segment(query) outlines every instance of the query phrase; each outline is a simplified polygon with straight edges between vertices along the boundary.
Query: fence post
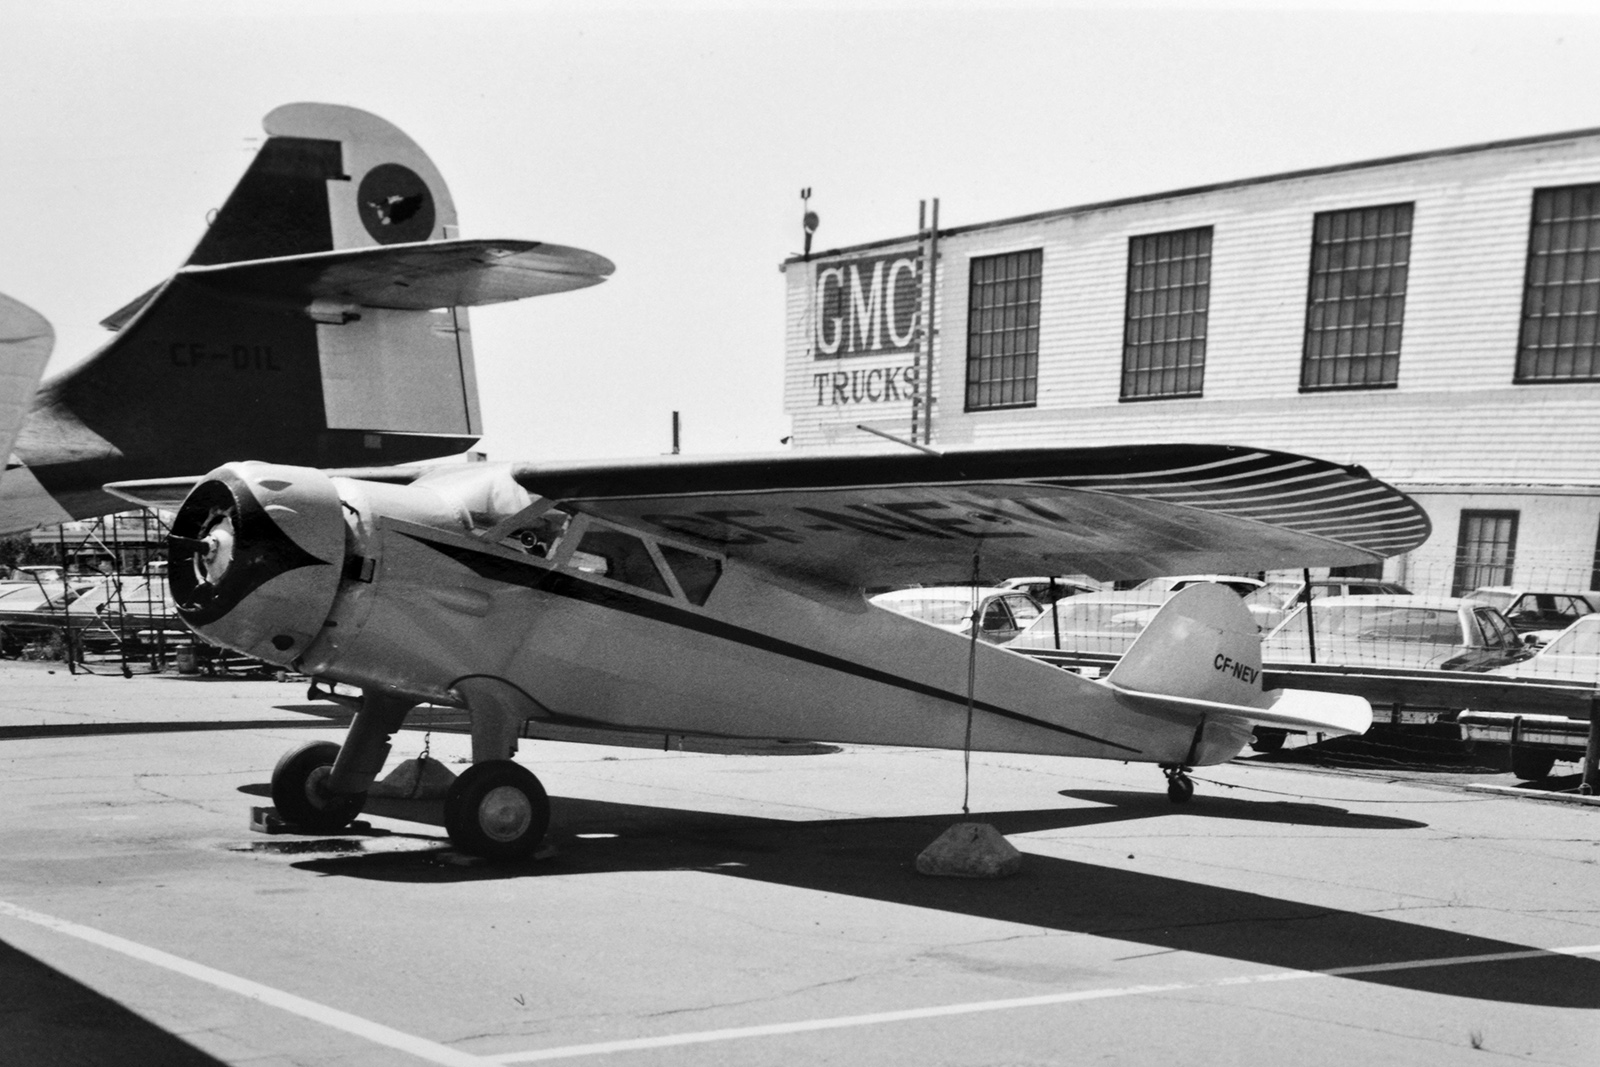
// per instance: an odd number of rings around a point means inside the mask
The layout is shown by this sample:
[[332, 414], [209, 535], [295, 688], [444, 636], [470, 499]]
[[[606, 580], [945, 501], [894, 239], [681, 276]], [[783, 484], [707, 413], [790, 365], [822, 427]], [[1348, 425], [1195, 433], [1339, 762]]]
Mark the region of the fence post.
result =
[[1593, 795], [1600, 787], [1600, 691], [1590, 696], [1589, 728], [1583, 766], [1583, 776], [1579, 791], [1584, 795]]

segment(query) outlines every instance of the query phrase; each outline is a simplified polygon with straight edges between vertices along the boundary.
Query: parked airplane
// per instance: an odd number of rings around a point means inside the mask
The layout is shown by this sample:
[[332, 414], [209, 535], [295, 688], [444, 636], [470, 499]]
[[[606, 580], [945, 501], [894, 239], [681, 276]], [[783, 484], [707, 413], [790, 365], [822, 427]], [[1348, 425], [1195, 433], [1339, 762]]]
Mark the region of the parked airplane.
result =
[[116, 335], [94, 355], [37, 388], [54, 340], [48, 322], [25, 306], [0, 295], [0, 442], [10, 459], [0, 483], [0, 533], [116, 511], [128, 505], [100, 489], [108, 481], [192, 474], [240, 456], [324, 467], [388, 465], [463, 453], [482, 433], [465, 308], [594, 285], [612, 272], [611, 262], [589, 252], [530, 240], [459, 240], [454, 203], [437, 169], [417, 145], [392, 124], [357, 109], [321, 104], [291, 104], [272, 111], [263, 121], [268, 138], [180, 271], [103, 320]]
[[[223, 464], [192, 487], [173, 524], [169, 574], [182, 617], [209, 641], [361, 692], [344, 744], [317, 743], [288, 752], [273, 772], [272, 797], [284, 818], [308, 830], [334, 832], [356, 816], [408, 711], [423, 701], [469, 709], [474, 763], [452, 783], [444, 806], [447, 831], [459, 848], [499, 857], [525, 856], [546, 833], [549, 806], [537, 778], [511, 759], [518, 740], [550, 724], [724, 738], [815, 740], [1085, 756], [1160, 764], [1177, 802], [1193, 792], [1187, 770], [1236, 756], [1258, 725], [1342, 734], [1365, 730], [1371, 710], [1361, 697], [1261, 689], [1258, 629], [1234, 592], [1201, 584], [1174, 596], [1106, 679], [1096, 682], [867, 604], [863, 590], [956, 571], [1086, 573], [1096, 578], [1369, 563], [1420, 545], [1430, 531], [1426, 515], [1407, 497], [1356, 468], [1265, 450], [1207, 444], [841, 456], [782, 456], [703, 460], [674, 456], [629, 463], [477, 465], [449, 470], [391, 472], [384, 481], [255, 462]], [[141, 500], [172, 486], [122, 485], [116, 491]]]

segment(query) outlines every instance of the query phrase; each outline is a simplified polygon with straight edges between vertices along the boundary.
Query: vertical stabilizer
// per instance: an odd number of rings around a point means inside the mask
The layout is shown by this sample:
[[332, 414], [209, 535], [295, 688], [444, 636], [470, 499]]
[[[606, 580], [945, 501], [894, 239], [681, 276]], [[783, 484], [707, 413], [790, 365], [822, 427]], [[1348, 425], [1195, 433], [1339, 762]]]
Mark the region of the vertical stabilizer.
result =
[[1106, 682], [1123, 689], [1234, 705], [1265, 706], [1261, 680], [1261, 644], [1258, 627], [1239, 596], [1228, 587], [1210, 582], [1187, 586], [1169, 599], [1109, 674]]

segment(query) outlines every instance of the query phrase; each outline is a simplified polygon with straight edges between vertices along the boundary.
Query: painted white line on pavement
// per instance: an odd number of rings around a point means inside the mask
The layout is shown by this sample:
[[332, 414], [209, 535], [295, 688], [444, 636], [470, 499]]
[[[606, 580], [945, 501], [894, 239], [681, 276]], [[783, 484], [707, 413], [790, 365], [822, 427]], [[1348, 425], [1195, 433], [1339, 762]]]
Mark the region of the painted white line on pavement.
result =
[[1197, 982], [1143, 985], [1052, 994], [857, 1015], [575, 1045], [493, 1055], [484, 1058], [498, 1064], [525, 1063], [770, 1036], [1028, 1008], [1152, 994], [1301, 980], [1356, 976], [1396, 971], [1537, 958], [1560, 955], [1578, 956], [1600, 954], [1600, 944], [1562, 948], [1524, 950], [1468, 956], [1447, 957], [1306, 971], [1291, 970]]
[[493, 1061], [459, 1051], [253, 981], [235, 976], [99, 930], [0, 901], [0, 914], [64, 934], [229, 991], [378, 1044], [390, 1047], [431, 1063], [452, 1067], [488, 1067]]

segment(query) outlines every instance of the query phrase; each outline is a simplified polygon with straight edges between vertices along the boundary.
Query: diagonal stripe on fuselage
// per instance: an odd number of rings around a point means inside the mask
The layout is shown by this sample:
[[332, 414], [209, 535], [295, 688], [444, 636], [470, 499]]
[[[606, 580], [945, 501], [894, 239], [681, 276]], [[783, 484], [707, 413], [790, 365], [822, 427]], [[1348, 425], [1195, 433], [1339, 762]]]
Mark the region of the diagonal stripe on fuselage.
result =
[[[406, 532], [402, 535], [461, 563], [485, 579], [533, 589], [695, 631], [785, 657], [945, 701], [966, 707], [967, 697], [743, 627], [591, 581], [555, 569], [516, 561]], [[973, 709], [1138, 755], [1139, 749], [975, 699]]]

